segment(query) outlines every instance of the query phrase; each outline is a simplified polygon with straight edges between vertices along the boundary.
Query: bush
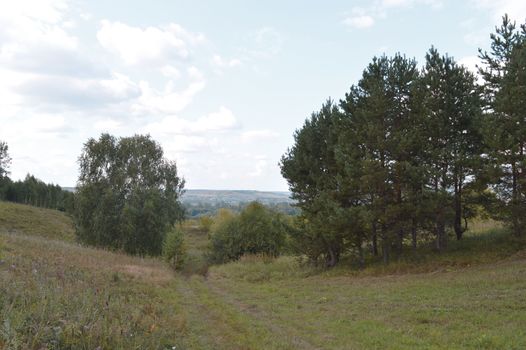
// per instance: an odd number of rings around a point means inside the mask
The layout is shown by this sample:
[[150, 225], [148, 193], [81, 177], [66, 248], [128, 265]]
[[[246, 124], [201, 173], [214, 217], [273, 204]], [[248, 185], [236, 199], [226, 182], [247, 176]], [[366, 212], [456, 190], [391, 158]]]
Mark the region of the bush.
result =
[[177, 270], [182, 267], [186, 259], [186, 249], [184, 244], [184, 240], [183, 233], [180, 229], [174, 228], [167, 234], [163, 243], [162, 252], [163, 257], [171, 266], [173, 268]]
[[200, 217], [198, 223], [200, 230], [205, 231], [203, 232], [209, 233], [214, 222], [211, 216], [206, 215]]
[[276, 213], [259, 203], [253, 202], [246, 207], [239, 215], [223, 215], [221, 220], [216, 220], [212, 228], [211, 237], [211, 251], [209, 257], [210, 262], [215, 263], [223, 263], [235, 260], [246, 254], [262, 254], [274, 257], [280, 254], [284, 246], [287, 229], [287, 224], [280, 214]]

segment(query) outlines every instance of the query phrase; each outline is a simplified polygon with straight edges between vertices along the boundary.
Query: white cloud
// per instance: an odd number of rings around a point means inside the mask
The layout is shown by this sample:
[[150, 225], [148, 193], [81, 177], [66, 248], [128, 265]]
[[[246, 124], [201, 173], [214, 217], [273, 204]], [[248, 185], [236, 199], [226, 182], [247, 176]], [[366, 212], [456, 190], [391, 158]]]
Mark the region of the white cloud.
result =
[[156, 62], [168, 62], [178, 58], [186, 58], [189, 54], [190, 50], [190, 46], [198, 44], [204, 40], [204, 36], [200, 34], [194, 34], [187, 31], [177, 24], [173, 23], [165, 27], [147, 27], [145, 28], [135, 27], [119, 22], [112, 22], [104, 19], [97, 34], [97, 38], [100, 44], [108, 51], [120, 57], [126, 64], [131, 65]]
[[32, 117], [25, 122], [30, 125], [32, 129], [38, 132], [60, 132], [68, 129], [64, 116], [60, 115], [44, 114], [40, 114], [40, 115]]
[[442, 0], [383, 0], [381, 3], [381, 7], [385, 9], [392, 8], [404, 8], [411, 7], [415, 5], [424, 5], [429, 6], [433, 8], [440, 8], [444, 5]]
[[258, 177], [263, 175], [268, 165], [268, 161], [265, 159], [260, 159], [255, 162], [255, 166], [253, 171], [251, 171], [248, 175], [251, 177]]
[[471, 31], [464, 35], [464, 40], [467, 44], [472, 46], [479, 47], [486, 43], [488, 41], [489, 37], [488, 33], [484, 30], [480, 30], [476, 31]]
[[458, 61], [459, 64], [464, 66], [468, 69], [473, 72], [478, 72], [477, 65], [481, 66], [481, 61], [479, 57], [474, 55], [472, 56], [467, 56], [460, 59]]
[[92, 19], [93, 17], [94, 16], [90, 13], [84, 12], [80, 14], [80, 18], [85, 21], [88, 21]]
[[378, 20], [387, 17], [389, 11], [396, 9], [403, 9], [412, 8], [416, 6], [427, 6], [435, 9], [439, 9], [443, 7], [443, 0], [378, 0], [371, 3], [367, 8], [357, 7], [352, 8], [351, 13], [346, 15], [342, 22], [346, 26], [357, 29], [365, 29], [374, 26]]
[[144, 131], [154, 134], [171, 134], [186, 135], [191, 134], [200, 135], [213, 132], [222, 132], [234, 129], [238, 127], [238, 122], [231, 110], [223, 106], [221, 106], [218, 111], [213, 112], [194, 121], [192, 121], [174, 116], [169, 116], [164, 118], [159, 122], [151, 123], [144, 128]]
[[49, 46], [62, 49], [73, 50], [78, 47], [78, 42], [77, 38], [71, 35], [64, 30], [62, 23], [68, 6], [66, 0], [21, 0], [19, 1], [11, 1], [8, 5], [2, 6], [0, 13], [0, 52], [4, 59], [10, 57], [35, 45], [42, 46]]
[[79, 49], [79, 39], [70, 33], [68, 25], [71, 21], [66, 19], [65, 12], [68, 8], [67, 2], [58, 0], [47, 0], [37, 1], [21, 0], [10, 2], [9, 6], [3, 6], [0, 12], [0, 63], [3, 67], [21, 71], [29, 71], [50, 74], [89, 74], [96, 75], [98, 70], [83, 56]]
[[[138, 132], [150, 132], [162, 145], [167, 157], [176, 160], [181, 172], [196, 184], [219, 188], [231, 187], [252, 188], [265, 184], [266, 188], [272, 188], [275, 183], [284, 183], [276, 170], [274, 156], [256, 156], [257, 141], [273, 139], [269, 149], [276, 148], [278, 133], [268, 129], [245, 131], [231, 109], [223, 106], [192, 120], [183, 113], [207, 85], [207, 74], [244, 65], [249, 66], [279, 54], [283, 47], [283, 36], [274, 28], [266, 27], [246, 36], [250, 43], [230, 56], [220, 54], [222, 50], [206, 43], [204, 35], [189, 31], [177, 24], [137, 26], [125, 21], [101, 20], [100, 13], [86, 13], [81, 2], [70, 0], [18, 0], [0, 7], [0, 139], [7, 141], [13, 158], [12, 179], [22, 178], [29, 172], [46, 181], [74, 186], [77, 170], [77, 159], [84, 141], [103, 132], [110, 132], [118, 136], [128, 136]], [[207, 111], [209, 101], [205, 101], [190, 112]], [[225, 166], [233, 170], [226, 173]]]
[[375, 21], [372, 16], [366, 15], [360, 15], [358, 16], [354, 16], [345, 18], [343, 21], [344, 24], [351, 27], [359, 29], [362, 29], [371, 27], [374, 25]]
[[[192, 153], [198, 151], [207, 145], [207, 141], [205, 137], [193, 135], [179, 135], [181, 134], [170, 137], [171, 138], [164, 143], [164, 149], [167, 155], [171, 156], [171, 158], [180, 158], [181, 153]], [[183, 164], [178, 162], [179, 166]]]
[[195, 95], [202, 90], [203, 90], [206, 84], [204, 81], [199, 80], [191, 82], [183, 91], [175, 91], [175, 87], [174, 82], [170, 80], [165, 86], [163, 91], [159, 91], [151, 86], [148, 82], [142, 80], [139, 84], [141, 95], [133, 106], [133, 111], [137, 114], [160, 114], [175, 114], [180, 112], [186, 108], [192, 101]]
[[33, 20], [37, 19], [40, 21], [47, 23], [57, 23], [63, 19], [65, 10], [68, 10], [68, 0], [18, 0], [16, 1], [10, 1], [8, 5], [2, 7], [2, 11], [0, 11], [0, 20], [14, 20], [22, 18], [33, 19]]
[[459, 64], [462, 65], [474, 74], [479, 85], [482, 85], [484, 82], [483, 78], [480, 75], [477, 68], [482, 66], [482, 62], [478, 56], [472, 55], [474, 56], [467, 56], [460, 59], [458, 61]]
[[275, 28], [269, 27], [263, 27], [256, 31], [256, 33], [252, 36], [252, 40], [255, 46], [250, 52], [251, 55], [262, 58], [269, 58], [278, 54], [282, 49], [283, 44], [284, 40], [283, 36]]
[[222, 58], [219, 54], [215, 54], [212, 59], [212, 63], [217, 67], [220, 68], [230, 68], [238, 66], [241, 64], [241, 60], [236, 58], [233, 58], [229, 60]]
[[210, 113], [210, 114], [204, 117], [199, 119], [194, 127], [196, 131], [204, 130], [209, 131], [222, 131], [234, 129], [239, 125], [232, 111], [222, 105], [217, 112]]
[[508, 14], [511, 19], [516, 20], [520, 24], [524, 23], [526, 16], [526, 1], [514, 0], [470, 0], [475, 7], [486, 10], [489, 10], [493, 17], [493, 19], [496, 23], [500, 23], [501, 19], [504, 14]]
[[105, 120], [100, 120], [95, 123], [94, 125], [94, 129], [101, 132], [107, 132], [112, 131], [118, 129], [121, 125], [121, 123], [117, 121], [110, 119], [103, 119]]
[[264, 140], [273, 139], [279, 137], [279, 133], [276, 132], [268, 129], [263, 129], [261, 130], [251, 130], [245, 131], [241, 133], [241, 138], [243, 142], [252, 142]]
[[408, 6], [414, 1], [410, 0], [383, 0], [382, 2], [382, 6], [385, 7], [389, 8], [390, 7], [403, 7]]
[[192, 66], [187, 69], [188, 76], [192, 79], [197, 81], [201, 81], [204, 80], [204, 75], [197, 67], [193, 66]]
[[161, 73], [166, 77], [172, 79], [176, 79], [180, 78], [181, 74], [179, 70], [173, 66], [171, 65], [166, 65], [161, 68]]
[[140, 93], [139, 87], [128, 78], [127, 76], [113, 72], [111, 78], [105, 79], [82, 79], [71, 77], [35, 76], [18, 85], [14, 90], [31, 101], [49, 105], [67, 105], [80, 108], [93, 107], [101, 107], [107, 104], [116, 103], [133, 99], [138, 97]]
[[68, 142], [72, 129], [72, 120], [63, 115], [45, 113], [31, 114], [29, 110], [25, 109], [11, 118], [6, 118], [3, 112], [0, 116], [0, 124], [9, 126], [0, 128], [0, 138], [8, 143], [13, 161], [11, 169], [13, 179], [23, 178], [27, 173], [31, 173], [50, 182], [68, 184], [74, 184], [74, 180], [76, 164], [75, 160], [79, 153], [77, 147], [70, 144], [66, 148], [64, 142]]

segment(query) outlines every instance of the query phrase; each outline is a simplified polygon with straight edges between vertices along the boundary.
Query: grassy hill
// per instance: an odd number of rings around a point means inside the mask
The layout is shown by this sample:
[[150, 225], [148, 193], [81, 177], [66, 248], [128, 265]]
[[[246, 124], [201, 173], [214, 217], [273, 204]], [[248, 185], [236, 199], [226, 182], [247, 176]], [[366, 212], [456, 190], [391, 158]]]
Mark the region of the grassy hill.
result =
[[[513, 239], [502, 229], [472, 233], [461, 243], [452, 242], [449, 253], [435, 254], [424, 250], [386, 267], [373, 261], [367, 270], [355, 270], [348, 265], [327, 271], [301, 265], [296, 258], [284, 257], [275, 260], [247, 257], [238, 262], [210, 268], [206, 275], [176, 275], [160, 260], [134, 257], [80, 246], [68, 241], [73, 228], [65, 228], [68, 219], [60, 213], [42, 212], [21, 206], [3, 205], [0, 216], [0, 348], [13, 349], [71, 348], [90, 349], [138, 348], [151, 349], [458, 349], [526, 349], [526, 254], [524, 240]], [[201, 253], [206, 243], [206, 235], [195, 230], [188, 230], [187, 242], [194, 257]]]
[[67, 241], [74, 241], [74, 228], [71, 218], [62, 212], [55, 210], [41, 208], [9, 202], [0, 201], [0, 231], [11, 232], [18, 232], [30, 235], [34, 235], [54, 239], [59, 239]]

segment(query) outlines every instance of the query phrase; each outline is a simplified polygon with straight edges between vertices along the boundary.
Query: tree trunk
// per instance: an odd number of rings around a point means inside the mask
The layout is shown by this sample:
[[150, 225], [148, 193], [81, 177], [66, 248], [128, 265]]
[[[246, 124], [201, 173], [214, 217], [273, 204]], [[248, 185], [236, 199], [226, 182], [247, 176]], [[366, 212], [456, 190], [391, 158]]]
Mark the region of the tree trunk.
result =
[[412, 244], [412, 248], [415, 252], [417, 248], [417, 228], [416, 221], [413, 217], [412, 222], [411, 232]]
[[398, 231], [397, 240], [397, 250], [399, 255], [402, 255], [403, 251], [403, 245], [404, 231], [405, 230], [401, 229]]
[[[400, 166], [397, 166], [397, 174], [398, 182], [396, 186], [397, 188], [397, 204], [400, 209], [402, 206], [402, 198], [401, 177], [401, 173]], [[400, 228], [398, 232], [397, 239], [397, 246], [398, 254], [401, 255], [403, 251], [403, 244], [404, 232], [403, 228]], [[402, 223], [402, 219], [400, 214], [398, 214], [398, 221]]]
[[373, 221], [372, 226], [372, 251], [374, 256], [378, 256], [378, 249], [377, 234], [377, 230], [376, 223], [377, 222]]
[[461, 204], [462, 198], [462, 186], [458, 180], [455, 180], [455, 186], [454, 205], [455, 209], [454, 228], [457, 240], [461, 240], [463, 235], [464, 229], [463, 231], [462, 224], [462, 202]]
[[439, 219], [436, 225], [436, 246], [437, 250], [442, 251], [447, 247], [447, 236], [445, 230], [445, 225], [443, 221]]
[[359, 265], [360, 269], [363, 269], [365, 266], [365, 259], [364, 252], [361, 244], [358, 245], [359, 259]]
[[517, 166], [513, 154], [512, 167], [512, 190], [511, 213], [513, 230], [514, 234], [518, 236], [520, 235], [519, 220], [517, 213], [516, 207], [519, 199], [518, 193], [517, 178]]
[[389, 264], [390, 256], [390, 245], [387, 239], [384, 238], [382, 244], [382, 249], [383, 261], [385, 265]]
[[339, 260], [339, 254], [335, 253], [332, 248], [329, 248], [328, 252], [329, 254], [327, 258], [327, 262], [326, 266], [330, 268], [334, 267], [338, 262]]

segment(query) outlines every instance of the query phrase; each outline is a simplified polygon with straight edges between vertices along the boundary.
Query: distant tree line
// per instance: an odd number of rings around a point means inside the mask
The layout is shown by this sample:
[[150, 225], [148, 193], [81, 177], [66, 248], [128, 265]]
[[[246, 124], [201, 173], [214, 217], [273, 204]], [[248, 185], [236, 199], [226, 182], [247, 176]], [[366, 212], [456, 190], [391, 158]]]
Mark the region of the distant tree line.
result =
[[70, 212], [70, 214], [73, 210], [74, 194], [68, 191], [62, 189], [59, 185], [51, 184], [47, 184], [33, 176], [28, 174], [24, 180], [12, 181], [9, 177], [9, 167], [11, 163], [11, 159], [8, 152], [8, 146], [6, 142], [0, 141], [0, 200], [2, 200], [24, 204]]
[[[215, 216], [220, 209], [228, 209], [234, 212], [239, 213], [252, 202], [229, 203], [222, 201], [212, 203], [203, 201], [196, 201], [188, 202], [182, 201], [185, 210], [186, 218], [198, 218], [204, 216]], [[266, 206], [278, 212], [289, 215], [298, 215], [300, 212], [299, 208], [295, 207], [292, 203], [286, 202], [277, 202], [275, 203], [265, 203]]]
[[363, 265], [366, 247], [375, 255], [381, 254], [386, 264], [393, 254], [404, 254], [407, 244], [416, 249], [418, 242], [434, 240], [437, 250], [447, 248], [449, 231], [461, 240], [467, 227], [467, 219], [475, 215], [477, 208], [484, 207], [497, 218], [508, 222], [516, 235], [523, 235], [526, 227], [526, 24], [518, 28], [504, 15], [502, 25], [491, 34], [491, 52], [479, 51], [483, 65], [478, 69], [484, 83], [478, 85], [477, 77], [449, 56], [440, 54], [434, 47], [427, 53], [424, 67], [420, 69], [415, 60], [399, 54], [374, 58], [364, 71], [361, 78], [338, 104], [329, 99], [294, 135], [295, 143], [281, 159], [281, 170], [302, 213], [299, 222], [301, 228], [293, 235], [298, 251], [315, 260], [323, 259], [329, 267], [336, 265], [343, 254], [354, 253]]
[[65, 211], [69, 213], [73, 213], [74, 203], [74, 193], [62, 189], [59, 185], [47, 184], [31, 175], [27, 175], [25, 179], [16, 181], [6, 180], [2, 187], [2, 193], [1, 197], [3, 200], [40, 207]]

